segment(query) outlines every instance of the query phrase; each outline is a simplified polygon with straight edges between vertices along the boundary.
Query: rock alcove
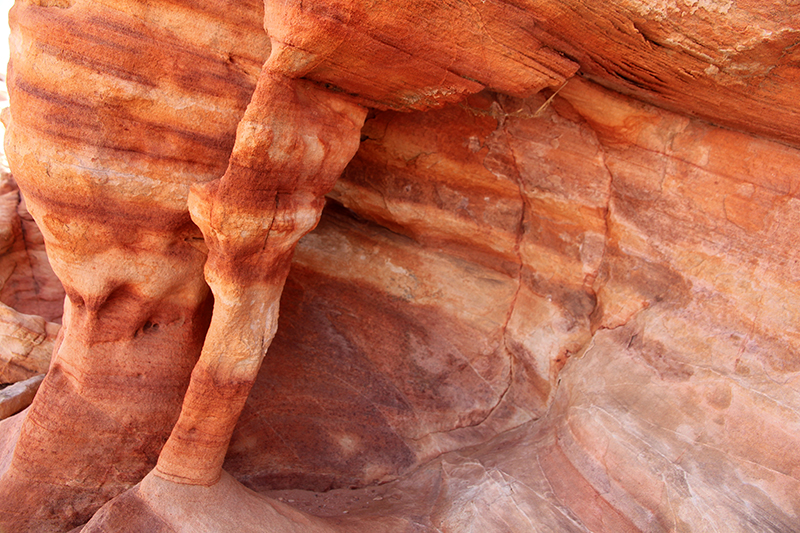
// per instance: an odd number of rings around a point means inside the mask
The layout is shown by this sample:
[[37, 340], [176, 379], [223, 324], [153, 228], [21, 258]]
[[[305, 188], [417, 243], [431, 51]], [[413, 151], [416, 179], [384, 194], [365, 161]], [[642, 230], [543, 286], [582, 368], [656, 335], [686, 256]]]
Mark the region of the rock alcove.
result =
[[800, 531], [799, 318], [800, 6], [793, 2], [617, 0], [599, 4], [576, 0], [394, 1], [19, 0], [12, 11], [6, 149], [14, 180], [3, 184], [3, 382], [48, 372], [30, 408], [0, 422], [0, 532], [199, 531], [513, 531]]

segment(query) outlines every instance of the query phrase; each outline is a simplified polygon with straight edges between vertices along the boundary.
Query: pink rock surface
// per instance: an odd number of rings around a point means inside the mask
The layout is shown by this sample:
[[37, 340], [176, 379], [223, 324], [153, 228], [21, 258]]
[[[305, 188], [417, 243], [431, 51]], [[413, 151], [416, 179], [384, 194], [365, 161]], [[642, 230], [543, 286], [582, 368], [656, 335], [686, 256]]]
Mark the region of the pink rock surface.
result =
[[46, 255], [43, 237], [27, 209], [16, 184], [10, 174], [4, 173], [0, 178], [0, 272], [0, 365], [0, 383], [13, 383], [47, 372], [63, 309], [64, 291], [60, 282], [53, 272]]
[[[241, 531], [265, 526], [274, 531], [675, 531], [791, 531], [800, 529], [798, 430], [798, 191], [797, 6], [753, 2], [680, 4], [621, 0], [610, 3], [494, 1], [478, 3], [289, 1], [262, 3], [60, 1], [19, 2], [13, 13], [8, 157], [67, 295], [62, 328], [48, 375], [29, 411], [0, 423], [0, 531], [68, 531], [91, 520], [85, 531]], [[231, 154], [236, 138], [258, 139], [259, 121], [240, 121], [269, 52], [275, 74], [307, 78], [321, 94], [376, 106], [363, 126], [360, 149], [338, 181], [318, 228], [299, 243], [282, 298], [280, 325], [248, 398], [218, 392], [250, 380], [258, 350], [226, 360], [224, 348], [265, 330], [268, 321], [229, 320], [206, 337], [212, 310], [208, 284], [238, 297], [250, 295], [242, 279], [277, 279], [277, 274], [249, 256], [214, 252], [214, 225], [189, 215], [189, 187], [216, 179], [243, 158], [268, 177], [291, 149], [265, 157], [271, 137]], [[314, 118], [296, 114], [263, 130], [271, 135], [285, 123], [288, 139], [322, 144], [278, 178], [290, 198], [318, 155], [345, 137], [316, 134]], [[249, 206], [248, 217], [218, 217], [224, 226], [255, 220], [268, 186], [231, 187], [218, 199]], [[150, 473], [184, 406], [191, 416], [174, 431], [187, 447], [167, 446], [164, 477]], [[39, 306], [49, 293], [16, 283], [0, 296]], [[194, 365], [205, 345], [227, 378], [247, 367], [247, 380], [227, 380]], [[274, 291], [246, 302], [254, 316], [278, 299]], [[221, 451], [242, 401], [244, 405], [220, 475]], [[181, 475], [180, 469], [212, 464], [213, 476]], [[18, 255], [36, 246], [32, 237], [8, 248]], [[0, 206], [13, 218], [18, 201], [9, 193]], [[194, 368], [198, 387], [185, 395]]]
[[[724, 524], [732, 531], [789, 530], [797, 524], [796, 380], [793, 264], [772, 236], [788, 239], [797, 231], [783, 205], [789, 202], [797, 152], [783, 145], [710, 126], [628, 100], [590, 84], [573, 81], [540, 118], [532, 116], [544, 99], [500, 101], [509, 115], [499, 130], [490, 131], [465, 110], [449, 109], [416, 116], [385, 113], [367, 122], [364, 132], [382, 131], [379, 140], [367, 140], [332, 195], [353, 211], [332, 210], [317, 232], [301, 243], [285, 297], [283, 323], [232, 443], [227, 465], [252, 487], [304, 487], [316, 489], [405, 476], [391, 486], [431, 518], [430, 526], [454, 531], [468, 523], [499, 531], [522, 531], [527, 519], [543, 530], [699, 530]], [[399, 359], [386, 347], [394, 331], [448, 341], [448, 334], [470, 339], [459, 356], [500, 336], [507, 349], [490, 358], [499, 367], [506, 356], [515, 379], [490, 418], [441, 430], [450, 413], [480, 412], [480, 396], [462, 376], [458, 396], [437, 392], [437, 427], [426, 420], [423, 401], [412, 394], [418, 370], [386, 364]], [[515, 278], [503, 264], [504, 251], [468, 255], [459, 235], [496, 231], [500, 219], [470, 210], [478, 186], [511, 187], [520, 182], [527, 217], [519, 238], [523, 273]], [[743, 190], [754, 197], [776, 187], [759, 181], [766, 164], [770, 182], [786, 185], [763, 209], [726, 209]], [[473, 157], [498, 173], [459, 158], [459, 181], [447, 180], [436, 167], [448, 168], [448, 146], [470, 146], [482, 146]], [[439, 453], [481, 443], [484, 433], [498, 432], [495, 418], [514, 425], [531, 420], [489, 446], [451, 452], [414, 475], [413, 469]], [[512, 319], [482, 331], [475, 303], [489, 295], [486, 315]], [[404, 361], [415, 361], [429, 344], [406, 344]], [[450, 203], [425, 201], [425, 190], [448, 190]], [[424, 184], [414, 178], [422, 166], [413, 155], [432, 159]], [[290, 496], [312, 512], [327, 513], [303, 494]], [[300, 417], [314, 433], [292, 431], [290, 423]], [[457, 223], [474, 225], [476, 232], [445, 233]], [[417, 120], [428, 125], [426, 136], [413, 137]], [[470, 125], [454, 136], [452, 116]], [[259, 442], [270, 442], [261, 460], [256, 459]], [[517, 404], [529, 409], [524, 415], [508, 416]], [[497, 281], [478, 291], [490, 271]], [[364, 221], [367, 217], [392, 228], [391, 232]], [[419, 202], [426, 217], [410, 217]], [[763, 298], [780, 300], [767, 307], [756, 305]], [[436, 352], [419, 358], [434, 364]], [[334, 509], [359, 510], [339, 502]], [[380, 439], [358, 438], [361, 430]], [[485, 496], [485, 506], [468, 503]]]

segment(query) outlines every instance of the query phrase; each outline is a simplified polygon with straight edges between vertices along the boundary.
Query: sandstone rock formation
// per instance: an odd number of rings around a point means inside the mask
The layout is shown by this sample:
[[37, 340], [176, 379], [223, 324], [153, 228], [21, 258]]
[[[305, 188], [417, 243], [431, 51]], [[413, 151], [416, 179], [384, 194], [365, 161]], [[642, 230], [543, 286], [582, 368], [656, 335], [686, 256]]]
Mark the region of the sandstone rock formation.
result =
[[0, 322], [0, 383], [11, 383], [29, 378], [47, 372], [62, 313], [64, 293], [60, 283], [51, 269], [46, 256], [42, 235], [21, 200], [18, 188], [11, 176], [6, 173], [0, 177], [0, 225]]
[[[544, 5], [524, 0], [451, 3], [418, 1], [125, 2], [23, 1], [13, 9], [8, 157], [65, 290], [64, 323], [48, 374], [30, 410], [0, 423], [0, 531], [181, 531], [774, 531], [800, 530], [800, 459], [797, 216], [799, 149], [800, 4], [755, 2], [560, 1]], [[357, 104], [372, 107], [361, 132], [360, 148], [334, 187], [317, 229], [298, 243], [281, 301], [281, 317], [270, 347], [279, 296], [295, 240], [315, 224], [325, 194], [355, 149], [354, 139], [362, 117]]]
[[21, 411], [25, 408], [30, 405], [45, 375], [43, 374], [25, 380], [17, 382], [10, 386], [0, 389], [0, 420], [5, 419]]

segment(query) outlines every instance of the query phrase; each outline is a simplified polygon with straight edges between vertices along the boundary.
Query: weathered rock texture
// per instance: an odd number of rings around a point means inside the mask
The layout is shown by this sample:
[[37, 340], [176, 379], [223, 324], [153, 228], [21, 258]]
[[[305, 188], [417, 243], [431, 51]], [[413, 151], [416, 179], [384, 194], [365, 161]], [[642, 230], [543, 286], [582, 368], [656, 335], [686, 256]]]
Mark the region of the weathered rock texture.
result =
[[[533, 117], [544, 98], [486, 100], [419, 115], [380, 114], [366, 123], [362, 148], [332, 194], [353, 211], [331, 210], [317, 231], [300, 245], [290, 282], [281, 327], [228, 454], [228, 468], [254, 487], [303, 486], [316, 489], [387, 479], [442, 452], [478, 443], [503, 422], [535, 419], [491, 445], [467, 452], [454, 452], [398, 485], [397, 492], [427, 503], [433, 527], [456, 531], [467, 521], [480, 530], [531, 529], [547, 531], [702, 530], [723, 524], [727, 530], [791, 531], [798, 523], [796, 367], [797, 286], [791, 245], [798, 227], [791, 215], [799, 152], [783, 145], [714, 127], [628, 100], [589, 83], [573, 80], [541, 117]], [[422, 382], [418, 360], [435, 369], [483, 349], [494, 338], [493, 366], [510, 368], [509, 387], [488, 419], [479, 415], [442, 433], [446, 421], [481, 410], [480, 386], [462, 376], [458, 397], [435, 381]], [[470, 236], [501, 233], [503, 196], [487, 203], [482, 189], [518, 191], [508, 195], [506, 251], [470, 255]], [[392, 331], [375, 333], [376, 324], [400, 323], [404, 358], [383, 359]], [[431, 342], [410, 341], [427, 334], [441, 342], [451, 334], [471, 342], [430, 353]], [[436, 418], [415, 391], [438, 385]], [[299, 416], [318, 429], [315, 435], [293, 434], [290, 423]], [[494, 330], [481, 328], [480, 303], [499, 319]], [[310, 390], [323, 394], [325, 408], [300, 406]], [[501, 269], [516, 248], [523, 259], [521, 271]], [[263, 463], [257, 462], [256, 442], [271, 442]], [[359, 427], [366, 426], [382, 439], [359, 438]], [[448, 378], [469, 365], [450, 363]], [[338, 364], [329, 354], [348, 354], [347, 364]], [[769, 195], [757, 209], [749, 198]], [[363, 221], [368, 217], [393, 230]]]
[[192, 219], [201, 229], [208, 252], [204, 276], [214, 295], [214, 311], [200, 358], [194, 369], [179, 418], [159, 457], [156, 474], [177, 483], [211, 486], [218, 481], [232, 432], [276, 331], [281, 295], [297, 241], [316, 226], [325, 203], [324, 198], [356, 151], [366, 111], [345, 96], [337, 95], [306, 81], [293, 79], [271, 72], [271, 60], [265, 65], [248, 108], [237, 129], [236, 140], [225, 175], [219, 180], [192, 188], [188, 201]]
[[0, 265], [0, 354], [0, 383], [11, 383], [29, 378], [47, 371], [58, 331], [63, 307], [64, 293], [62, 286], [50, 267], [45, 251], [43, 237], [21, 199], [18, 188], [11, 176], [5, 173], [0, 178]]
[[[195, 246], [203, 236], [191, 221], [185, 204], [190, 184], [218, 178], [226, 167], [234, 132], [253, 87], [268, 39], [259, 32], [243, 33], [236, 28], [258, 28], [259, 12], [211, 7], [203, 14], [178, 5], [152, 19], [145, 4], [128, 3], [124, 11], [93, 1], [68, 8], [21, 3], [12, 10], [14, 60], [9, 77], [9, 92], [19, 105], [12, 109], [6, 147], [12, 167], [45, 238], [53, 268], [66, 289], [62, 336], [49, 372], [21, 428], [12, 460], [6, 464], [0, 485], [0, 521], [13, 530], [59, 531], [84, 523], [101, 504], [139, 481], [153, 466], [179, 414], [181, 404], [210, 319], [211, 302], [202, 272], [206, 251]], [[179, 46], [185, 34], [212, 40], [193, 47]], [[179, 23], [181, 13], [192, 28], [170, 30], [169, 16]]]
[[30, 405], [45, 375], [42, 374], [13, 384], [0, 390], [0, 420], [5, 419], [21, 411], [25, 408]]
[[[398, 485], [393, 494], [419, 495], [434, 528], [456, 531], [468, 522], [478, 530], [605, 531], [701, 531], [717, 527], [729, 531], [792, 531], [798, 527], [797, 428], [796, 290], [791, 247], [777, 243], [794, 237], [798, 226], [791, 218], [797, 150], [714, 127], [638, 104], [578, 80], [571, 82], [542, 118], [530, 116], [543, 100], [503, 101], [504, 127], [482, 136], [478, 127], [471, 130], [484, 162], [506, 161], [504, 176], [521, 183], [527, 212], [519, 246], [525, 258], [520, 289], [512, 314], [527, 319], [526, 327], [507, 327], [504, 336], [514, 368], [534, 368], [518, 390], [532, 389], [548, 375], [530, 361], [553, 361], [571, 352], [566, 339], [585, 342], [553, 383], [561, 382], [547, 414], [486, 446], [449, 454]], [[354, 185], [349, 170], [336, 192], [364, 217], [373, 212], [409, 212], [415, 181], [397, 178], [364, 191]], [[759, 211], [749, 201], [734, 204], [743, 190], [751, 196], [772, 195]], [[467, 211], [467, 191], [451, 203], [451, 215]], [[373, 194], [378, 187], [386, 203], [375, 207], [356, 194]], [[427, 123], [432, 139], [445, 138], [428, 115], [416, 117]], [[394, 231], [424, 233], [395, 217]], [[375, 121], [410, 123], [414, 116], [376, 117]], [[434, 112], [460, 114], [471, 123], [475, 108]], [[395, 177], [403, 174], [407, 157], [393, 159]], [[447, 153], [431, 141], [417, 153]], [[395, 138], [390, 125], [379, 142], [390, 146]], [[409, 271], [419, 280], [425, 270], [408, 262]], [[598, 304], [576, 307], [581, 298], [596, 299]], [[561, 339], [564, 344], [546, 343], [548, 337]], [[770, 176], [767, 184], [753, 176]], [[440, 131], [449, 128], [443, 115]], [[460, 137], [468, 147], [470, 134]], [[762, 299], [778, 301], [764, 307]]]
[[[64, 324], [48, 375], [29, 412], [0, 423], [0, 531], [67, 531], [96, 515], [85, 531], [245, 530], [267, 524], [272, 530], [371, 531], [792, 531], [800, 529], [799, 258], [796, 251], [800, 124], [799, 5], [750, 2], [526, 2], [267, 2], [264, 20], [260, 2], [78, 2], [20, 2], [13, 12], [9, 159], [66, 292]], [[273, 72], [374, 108], [361, 131], [362, 146], [336, 185], [318, 228], [299, 243], [282, 298], [280, 325], [231, 438], [221, 480], [173, 471], [167, 465], [216, 465], [238, 405], [191, 392], [183, 406], [204, 416], [230, 408], [220, 429], [163, 454], [166, 477], [151, 472], [181, 408], [200, 351], [248, 336], [251, 323], [262, 336], [267, 321], [232, 320], [225, 335], [209, 326], [215, 270], [270, 277], [269, 268], [216, 257], [200, 208], [189, 216], [189, 188], [223, 176], [262, 63], [270, 55]], [[251, 183], [237, 196], [234, 186], [223, 197], [256, 204], [264, 192]], [[274, 497], [299, 506], [317, 519], [288, 510]], [[191, 434], [192, 424], [178, 424], [175, 435]], [[219, 286], [247, 287], [233, 276]], [[216, 292], [215, 319], [226, 303]], [[261, 294], [265, 308], [278, 296]], [[230, 509], [246, 517], [233, 524]]]
[[265, 3], [265, 26], [272, 44], [272, 68], [287, 75], [303, 76], [355, 95], [376, 108], [421, 109], [456, 101], [487, 86], [517, 96], [527, 96], [547, 86], [558, 86], [577, 70], [578, 65], [544, 44], [538, 32], [530, 30], [537, 24], [535, 15], [512, 2], [455, 2], [443, 5], [435, 0], [400, 1], [382, 0], [368, 3], [335, 0], [310, 3], [290, 0]]

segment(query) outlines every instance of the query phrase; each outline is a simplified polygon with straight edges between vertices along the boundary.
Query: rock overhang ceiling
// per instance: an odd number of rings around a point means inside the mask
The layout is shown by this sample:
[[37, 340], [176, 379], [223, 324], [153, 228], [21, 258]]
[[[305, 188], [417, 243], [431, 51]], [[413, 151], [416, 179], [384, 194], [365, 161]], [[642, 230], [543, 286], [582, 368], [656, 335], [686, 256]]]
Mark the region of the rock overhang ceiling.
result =
[[[65, 327], [48, 380], [26, 416], [3, 424], [7, 442], [18, 440], [0, 485], [6, 495], [36, 486], [26, 511], [3, 510], [5, 522], [58, 531], [86, 521], [98, 506], [140, 480], [152, 467], [177, 418], [212, 312], [202, 271], [208, 250], [185, 208], [190, 183], [213, 181], [225, 172], [239, 122], [267, 55], [277, 73], [305, 77], [370, 107], [359, 151], [329, 195], [332, 203], [316, 231], [300, 242], [283, 297], [281, 324], [234, 433], [224, 468], [255, 490], [361, 486], [398, 479], [377, 504], [330, 507], [353, 512], [348, 528], [402, 530], [416, 521], [432, 530], [522, 531], [538, 526], [558, 530], [700, 530], [717, 525], [784, 532], [797, 526], [796, 306], [797, 84], [797, 6], [750, 3], [618, 2], [601, 6], [492, 1], [448, 4], [419, 2], [268, 2], [264, 34], [260, 3], [22, 2], [14, 9], [12, 45], [10, 159], [68, 296]], [[190, 495], [151, 477], [108, 506], [91, 527], [119, 528], [119, 518], [134, 509], [139, 519], [154, 525], [199, 496], [239, 510], [251, 496]], [[62, 437], [58, 417], [70, 413], [73, 434]], [[414, 514], [390, 502], [413, 500]], [[54, 447], [67, 462], [45, 459]]]

